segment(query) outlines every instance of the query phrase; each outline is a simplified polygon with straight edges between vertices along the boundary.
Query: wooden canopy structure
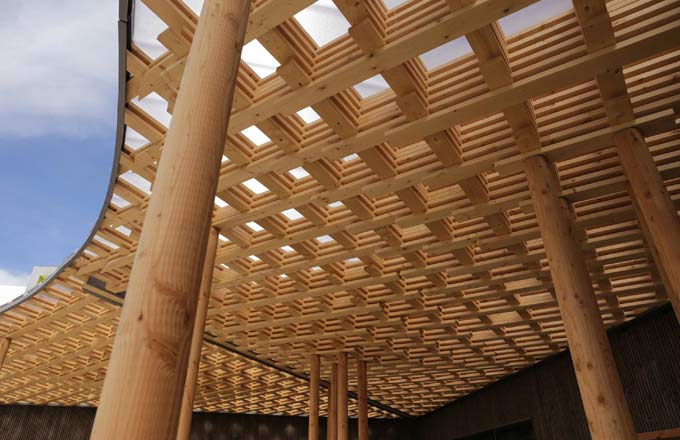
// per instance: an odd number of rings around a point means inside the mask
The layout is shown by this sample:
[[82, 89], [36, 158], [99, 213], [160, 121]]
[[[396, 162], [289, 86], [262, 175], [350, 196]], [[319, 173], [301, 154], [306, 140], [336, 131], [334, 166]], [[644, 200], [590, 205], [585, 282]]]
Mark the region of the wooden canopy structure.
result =
[[[311, 0], [205, 1], [251, 10], [233, 23], [246, 22], [244, 42], [257, 40], [281, 65], [264, 79], [242, 61], [232, 81], [220, 90], [223, 79], [187, 82], [192, 67], [213, 48], [192, 43], [199, 27], [206, 42], [219, 41], [205, 12], [200, 20], [182, 0], [140, 0], [168, 27], [157, 38], [168, 51], [154, 59], [131, 42], [131, 5], [121, 2], [121, 96], [118, 152], [109, 197], [93, 234], [73, 260], [39, 288], [4, 308], [0, 316], [0, 335], [5, 336], [5, 358], [0, 372], [0, 402], [98, 406], [149, 203], [166, 187], [189, 188], [174, 178], [197, 170], [191, 150], [174, 154], [165, 137], [193, 124], [178, 122], [179, 114], [190, 120], [198, 107], [213, 108], [201, 93], [219, 89], [221, 98], [235, 91], [217, 180], [215, 205], [209, 191], [184, 198], [187, 217], [200, 214], [207, 196], [212, 209], [212, 238], [199, 228], [192, 255], [201, 256], [207, 245], [210, 287], [197, 376], [194, 409], [227, 412], [306, 415], [309, 411], [309, 370], [314, 384], [333, 385], [332, 410], [371, 417], [418, 416], [570, 347], [589, 418], [594, 413], [609, 413], [617, 426], [591, 424], [599, 438], [630, 438], [626, 407], [604, 331], [668, 300], [680, 311], [680, 3], [677, 0], [574, 0], [572, 9], [507, 37], [497, 21], [523, 12], [538, 0], [409, 0], [390, 10], [382, 0], [333, 0], [335, 6], [351, 25], [348, 32], [320, 48], [293, 16], [315, 2]], [[469, 43], [470, 51], [428, 70], [420, 55], [454, 41]], [[144, 99], [160, 96], [174, 116], [169, 129], [144, 106]], [[380, 74], [389, 87], [369, 97], [362, 97], [353, 86]], [[583, 387], [603, 386], [603, 394], [621, 402], [599, 409], [599, 396], [588, 396]], [[203, 258], [193, 258], [185, 271], [198, 286]], [[267, 138], [256, 145], [242, 131], [254, 126]], [[325, 416], [329, 405], [327, 392], [312, 393]], [[168, 177], [156, 181], [159, 163], [175, 163]], [[320, 119], [308, 123], [297, 112], [311, 107]], [[185, 375], [190, 343], [177, 352]], [[149, 247], [185, 235], [147, 239]], [[239, 41], [237, 23], [224, 45]], [[196, 298], [187, 309], [192, 330]]]

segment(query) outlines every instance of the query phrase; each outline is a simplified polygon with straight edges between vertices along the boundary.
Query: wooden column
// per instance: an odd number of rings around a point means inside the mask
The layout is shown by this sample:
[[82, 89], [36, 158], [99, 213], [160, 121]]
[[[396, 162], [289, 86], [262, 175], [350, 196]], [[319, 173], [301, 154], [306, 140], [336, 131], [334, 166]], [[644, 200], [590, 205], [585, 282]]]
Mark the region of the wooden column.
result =
[[178, 429], [177, 440], [184, 440], [189, 439], [193, 410], [194, 399], [196, 384], [201, 357], [205, 325], [212, 284], [212, 280], [216, 256], [219, 232], [216, 228], [211, 228], [204, 263], [198, 302], [192, 337], [191, 348], [184, 389]]
[[358, 440], [368, 440], [369, 436], [368, 421], [368, 402], [367, 379], [367, 362], [359, 359], [357, 366], [358, 399]]
[[243, 40], [250, 7], [250, 0], [205, 0], [196, 30], [179, 91], [134, 262], [92, 434], [92, 439], [176, 439], [179, 417], [210, 223]]
[[11, 339], [9, 338], [3, 338], [1, 339], [0, 340], [0, 369], [1, 369], [3, 365], [10, 346], [11, 344]]
[[319, 403], [320, 381], [320, 359], [319, 355], [312, 355], [311, 360], [309, 391], [309, 411], [308, 434], [308, 440], [318, 440], [319, 436]]
[[636, 434], [620, 381], [582, 252], [573, 234], [570, 207], [560, 196], [559, 180], [551, 163], [541, 156], [533, 156], [524, 160], [526, 175], [539, 226], [543, 240], [562, 318], [580, 391], [592, 438], [596, 440], [635, 440]]
[[346, 353], [339, 353], [337, 357], [338, 361], [337, 402], [337, 440], [348, 440], [348, 359]]
[[337, 402], [338, 380], [338, 363], [332, 363], [331, 370], [331, 379], [330, 386], [328, 390], [328, 406], [327, 429], [327, 440], [337, 440]]
[[680, 319], [680, 270], [680, 224], [675, 207], [665, 187], [664, 183], [642, 134], [638, 129], [624, 129], [614, 134], [614, 142], [624, 171], [628, 180], [630, 192], [637, 205], [641, 222], [647, 230], [651, 239], [650, 248], [655, 248], [657, 258], [660, 265], [660, 272], [664, 274], [665, 281], [668, 287], [668, 295], [678, 318]]

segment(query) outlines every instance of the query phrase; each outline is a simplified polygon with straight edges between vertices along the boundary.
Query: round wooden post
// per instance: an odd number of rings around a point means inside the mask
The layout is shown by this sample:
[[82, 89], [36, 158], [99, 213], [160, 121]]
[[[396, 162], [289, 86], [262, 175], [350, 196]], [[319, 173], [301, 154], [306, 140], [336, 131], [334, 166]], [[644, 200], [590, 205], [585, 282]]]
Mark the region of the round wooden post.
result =
[[193, 330], [193, 326], [208, 238], [210, 222], [242, 45], [250, 7], [250, 0], [205, 0], [180, 87], [134, 262], [92, 434], [92, 439], [176, 439], [179, 416]]
[[338, 380], [338, 363], [332, 363], [331, 368], [331, 377], [330, 386], [328, 390], [328, 405], [327, 428], [327, 440], [337, 440], [337, 402]]
[[348, 359], [346, 353], [339, 353], [337, 357], [338, 361], [337, 400], [337, 440], [348, 440]]
[[358, 398], [358, 440], [368, 440], [369, 436], [368, 419], [368, 402], [367, 379], [367, 362], [363, 360], [359, 360], [357, 366]]
[[214, 267], [219, 233], [216, 228], [211, 228], [205, 258], [197, 308], [192, 337], [191, 348], [184, 389], [178, 429], [177, 440], [184, 440], [189, 439], [193, 410], [194, 397], [200, 362], [207, 313], [211, 290]]
[[665, 187], [664, 183], [642, 134], [638, 129], [625, 129], [616, 133], [613, 138], [624, 171], [629, 183], [629, 190], [638, 207], [641, 222], [648, 232], [651, 239], [650, 247], [654, 247], [665, 280], [668, 285], [667, 293], [675, 311], [676, 317], [680, 320], [680, 224], [675, 207]]
[[308, 434], [308, 440], [318, 440], [319, 436], [319, 404], [320, 382], [320, 355], [312, 355], [311, 358], [310, 377], [309, 390], [309, 411]]
[[11, 344], [11, 339], [9, 338], [3, 338], [1, 339], [0, 340], [0, 369], [1, 369], [4, 363], [7, 354]]
[[562, 318], [580, 391], [592, 438], [596, 440], [636, 440], [636, 434], [620, 381], [582, 252], [572, 233], [571, 216], [568, 204], [559, 197], [560, 191], [559, 181], [551, 164], [544, 157], [535, 156], [525, 159], [525, 171], [540, 230], [543, 240]]

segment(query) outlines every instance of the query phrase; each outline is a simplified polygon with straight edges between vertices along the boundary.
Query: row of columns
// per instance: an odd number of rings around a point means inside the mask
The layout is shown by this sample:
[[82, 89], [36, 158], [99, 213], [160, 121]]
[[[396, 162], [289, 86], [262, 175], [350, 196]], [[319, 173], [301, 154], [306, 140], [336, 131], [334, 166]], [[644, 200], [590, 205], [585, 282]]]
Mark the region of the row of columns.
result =
[[[347, 353], [338, 353], [337, 361], [331, 364], [331, 374], [330, 383], [327, 390], [327, 396], [328, 410], [326, 436], [326, 440], [347, 440], [349, 435], [348, 422], [348, 358]], [[313, 355], [310, 364], [309, 413], [308, 436], [309, 440], [318, 440], [319, 436], [320, 376], [320, 355]], [[367, 382], [367, 363], [363, 360], [357, 360], [357, 390], [358, 418], [358, 440], [368, 440], [368, 405]]]
[[[250, 4], [250, 0], [206, 0], [191, 48], [136, 256], [92, 435], [93, 439], [185, 439], [189, 432], [202, 335], [216, 243], [216, 231], [208, 231], [242, 43]], [[567, 201], [560, 198], [559, 179], [550, 162], [538, 155], [525, 159], [525, 171], [544, 244], [587, 418], [593, 439], [633, 439], [635, 434], [582, 251], [573, 233], [573, 215]], [[680, 226], [675, 209], [640, 131], [630, 128], [613, 136], [632, 194], [669, 288], [669, 298], [680, 317]], [[328, 440], [346, 440], [348, 436], [347, 409], [347, 355], [343, 353], [332, 366], [329, 393]], [[318, 439], [319, 417], [320, 358], [316, 355], [311, 362], [309, 436]], [[366, 365], [360, 360], [358, 369], [359, 395], [359, 440], [368, 439], [366, 380]]]

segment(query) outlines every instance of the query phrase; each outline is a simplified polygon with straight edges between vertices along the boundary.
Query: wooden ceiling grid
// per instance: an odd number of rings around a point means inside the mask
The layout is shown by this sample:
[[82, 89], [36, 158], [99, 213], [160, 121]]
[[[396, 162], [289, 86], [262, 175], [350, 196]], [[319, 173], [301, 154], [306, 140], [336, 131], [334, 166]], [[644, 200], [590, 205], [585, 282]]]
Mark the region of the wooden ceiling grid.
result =
[[[623, 127], [641, 128], [676, 206], [680, 198], [680, 131], [676, 126], [680, 104], [680, 4], [672, 0], [573, 1], [576, 9], [506, 39], [496, 20], [538, 1], [412, 0], [390, 11], [380, 0], [334, 2], [351, 26], [349, 33], [319, 49], [292, 15], [314, 1], [254, 1], [245, 40], [256, 39], [281, 63], [275, 74], [263, 79], [242, 62], [217, 196], [228, 205], [215, 208], [214, 224], [221, 232], [206, 332], [214, 341], [303, 374], [308, 371], [311, 352], [330, 358], [341, 350], [369, 361], [369, 397], [408, 414], [422, 414], [566, 348], [566, 340], [522, 166], [524, 157], [541, 154], [555, 164], [564, 197], [572, 203], [579, 241], [584, 249], [604, 322], [608, 325], [622, 322], [665, 300], [665, 289], [638, 222], [610, 136]], [[96, 405], [122, 301], [148, 201], [148, 191], [119, 177], [103, 225], [83, 255], [37, 295], [0, 316], [0, 330], [14, 340], [0, 374], [0, 401]], [[171, 114], [196, 21], [194, 13], [178, 0], [142, 0], [169, 26], [158, 38], [169, 51], [154, 61], [134, 46], [128, 52], [126, 125], [150, 141], [140, 148], [124, 146], [118, 176], [136, 174], [152, 184], [167, 129], [136, 101], [155, 92], [166, 100]], [[209, 411], [306, 414], [306, 381], [215, 346], [204, 343], [195, 407]], [[473, 51], [429, 71], [418, 56], [456, 38], [465, 38]], [[352, 86], [380, 73], [390, 88], [363, 99]], [[271, 140], [258, 147], [240, 131], [255, 124]], [[308, 124], [294, 112], [311, 106], [322, 119]], [[267, 189], [258, 195], [243, 183], [254, 178]], [[388, 416], [384, 410], [372, 407], [372, 416]], [[322, 378], [329, 379], [329, 365], [322, 364]]]

